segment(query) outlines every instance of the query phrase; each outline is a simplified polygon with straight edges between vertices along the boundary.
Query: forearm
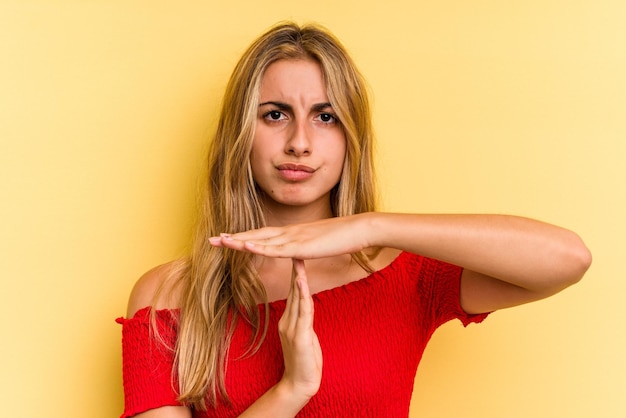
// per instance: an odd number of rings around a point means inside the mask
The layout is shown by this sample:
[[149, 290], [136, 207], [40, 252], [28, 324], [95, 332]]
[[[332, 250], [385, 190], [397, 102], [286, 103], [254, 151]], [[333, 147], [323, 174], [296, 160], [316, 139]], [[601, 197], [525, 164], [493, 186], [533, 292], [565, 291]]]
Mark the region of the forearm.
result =
[[528, 289], [538, 290], [564, 287], [580, 279], [591, 261], [589, 252], [578, 236], [571, 231], [545, 223], [525, 218], [501, 215], [427, 215], [371, 213], [363, 215], [367, 225], [368, 244], [373, 246], [392, 247], [448, 262]]
[[309, 398], [297, 395], [292, 392], [281, 381], [271, 388], [248, 408], [244, 413], [240, 415], [240, 418], [254, 418], [261, 417], [284, 418], [293, 418], [308, 402]]

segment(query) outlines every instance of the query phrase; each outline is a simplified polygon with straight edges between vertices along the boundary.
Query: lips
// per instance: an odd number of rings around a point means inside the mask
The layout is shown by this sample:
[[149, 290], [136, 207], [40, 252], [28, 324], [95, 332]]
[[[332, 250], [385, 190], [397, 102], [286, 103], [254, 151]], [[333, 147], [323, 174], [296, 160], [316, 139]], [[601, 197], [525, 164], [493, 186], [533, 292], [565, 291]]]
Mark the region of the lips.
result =
[[290, 181], [296, 181], [305, 180], [311, 177], [315, 171], [312, 167], [305, 165], [301, 164], [289, 163], [285, 163], [277, 166], [280, 176], [284, 179]]
[[290, 163], [286, 163], [284, 164], [280, 164], [277, 168], [282, 171], [284, 170], [291, 171], [300, 171], [308, 173], [312, 173], [316, 170], [308, 166], [301, 164]]

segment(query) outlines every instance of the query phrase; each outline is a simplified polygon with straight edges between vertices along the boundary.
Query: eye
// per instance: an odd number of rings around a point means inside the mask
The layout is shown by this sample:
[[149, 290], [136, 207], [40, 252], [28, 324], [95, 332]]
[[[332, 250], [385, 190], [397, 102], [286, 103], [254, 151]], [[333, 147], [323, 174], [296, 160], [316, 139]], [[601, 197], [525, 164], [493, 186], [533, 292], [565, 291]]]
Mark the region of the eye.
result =
[[321, 113], [320, 115], [319, 113], [318, 119], [322, 122], [326, 124], [331, 124], [337, 122], [338, 122], [338, 120], [336, 116], [330, 113]]
[[277, 110], [270, 110], [272, 111], [266, 112], [263, 116], [263, 118], [268, 120], [271, 121], [278, 121], [283, 120], [287, 117], [283, 113]]

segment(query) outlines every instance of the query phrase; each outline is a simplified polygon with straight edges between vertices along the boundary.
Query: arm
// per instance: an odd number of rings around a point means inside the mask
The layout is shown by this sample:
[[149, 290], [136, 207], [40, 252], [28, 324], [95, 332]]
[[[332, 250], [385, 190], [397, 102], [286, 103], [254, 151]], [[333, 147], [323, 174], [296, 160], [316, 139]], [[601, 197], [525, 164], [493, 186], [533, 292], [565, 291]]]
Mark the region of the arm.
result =
[[[318, 391], [321, 380], [322, 366], [321, 348], [313, 327], [314, 305], [308, 286], [303, 260], [293, 260], [292, 284], [287, 300], [285, 311], [278, 324], [285, 366], [285, 370], [282, 379], [262, 396], [243, 413], [240, 417], [294, 417]], [[168, 275], [171, 265], [163, 265], [148, 272], [137, 282], [131, 294], [128, 307], [128, 318], [132, 317], [137, 310], [152, 303], [154, 294]], [[191, 410], [183, 406], [163, 406], [135, 415], [135, 418], [191, 418]], [[174, 292], [174, 297], [167, 300], [163, 299], [156, 302], [157, 309], [177, 307], [179, 295]], [[172, 293], [172, 287], [165, 287], [165, 293]]]
[[[461, 306], [469, 313], [485, 312], [518, 305], [550, 296], [579, 281], [590, 265], [591, 256], [588, 250], [577, 235], [565, 229], [526, 218], [495, 215], [406, 215], [391, 214], [373, 218], [372, 229], [380, 231], [377, 245], [388, 245], [396, 241], [399, 248], [441, 260], [464, 267], [461, 285]], [[410, 239], [418, 235], [420, 240]]]
[[468, 313], [484, 312], [513, 306], [547, 297], [577, 282], [591, 264], [591, 254], [576, 234], [565, 229], [526, 218], [498, 215], [437, 215], [366, 213], [347, 217], [332, 218], [305, 224], [266, 228], [212, 239], [212, 243], [267, 256], [280, 257], [318, 258], [345, 253], [351, 253], [371, 247], [391, 247], [452, 263], [464, 267], [461, 291], [461, 304]]
[[192, 416], [190, 409], [186, 407], [180, 406], [167, 406], [163, 407], [152, 409], [142, 413], [136, 415], [132, 418], [191, 418]]
[[[147, 306], [152, 306], [156, 309], [173, 309], [178, 307], [178, 294], [172, 286], [173, 281], [167, 281], [167, 279], [176, 267], [176, 262], [172, 262], [155, 267], [143, 275], [136, 283], [129, 298], [126, 318], [133, 318], [135, 314], [138, 310]], [[134, 415], [133, 418], [191, 418], [192, 414], [190, 409], [184, 406], [162, 406]], [[165, 286], [158, 300], [154, 300], [155, 295], [161, 286]]]

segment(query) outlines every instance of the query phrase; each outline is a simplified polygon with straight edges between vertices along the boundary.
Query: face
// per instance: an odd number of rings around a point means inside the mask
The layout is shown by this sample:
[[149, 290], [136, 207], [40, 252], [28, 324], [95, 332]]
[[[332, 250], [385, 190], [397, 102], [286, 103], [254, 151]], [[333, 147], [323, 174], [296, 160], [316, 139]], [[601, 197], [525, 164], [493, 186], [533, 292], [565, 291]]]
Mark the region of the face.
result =
[[280, 60], [270, 65], [266, 70], [261, 82], [259, 105], [251, 156], [251, 165], [254, 179], [264, 193], [265, 205], [274, 208], [315, 207], [317, 212], [324, 211], [324, 216], [330, 216], [330, 192], [340, 179], [346, 152], [346, 142], [343, 129], [334, 112], [327, 95], [320, 66], [313, 60]]

